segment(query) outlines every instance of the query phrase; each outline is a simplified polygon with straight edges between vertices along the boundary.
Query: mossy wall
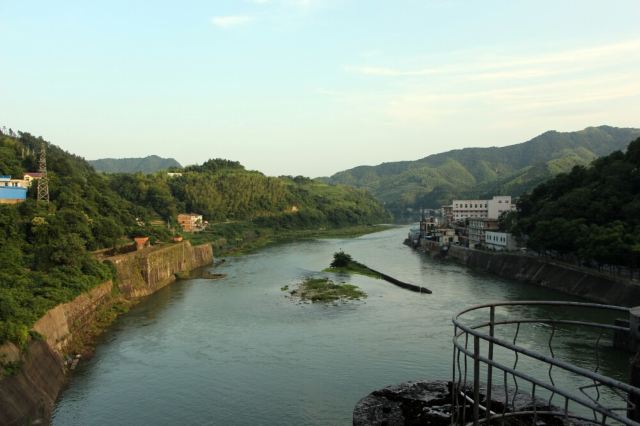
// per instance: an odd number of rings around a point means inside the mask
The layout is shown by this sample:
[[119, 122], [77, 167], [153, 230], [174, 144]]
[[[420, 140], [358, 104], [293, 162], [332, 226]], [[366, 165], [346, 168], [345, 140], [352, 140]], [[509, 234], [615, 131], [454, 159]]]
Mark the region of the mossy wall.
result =
[[50, 347], [59, 354], [63, 354], [66, 347], [71, 341], [75, 332], [93, 319], [93, 315], [99, 306], [110, 302], [113, 285], [111, 281], [108, 281], [77, 297], [73, 301], [59, 305], [50, 310], [34, 324], [33, 330], [39, 333]]

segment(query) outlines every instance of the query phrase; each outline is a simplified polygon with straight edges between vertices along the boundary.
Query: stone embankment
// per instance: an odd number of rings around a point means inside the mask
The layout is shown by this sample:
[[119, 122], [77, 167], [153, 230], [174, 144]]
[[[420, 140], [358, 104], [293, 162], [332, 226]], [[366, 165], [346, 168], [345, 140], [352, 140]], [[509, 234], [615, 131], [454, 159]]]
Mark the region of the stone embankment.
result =
[[[504, 278], [525, 282], [543, 287], [550, 288], [570, 295], [584, 298], [595, 302], [623, 306], [640, 306], [640, 284], [624, 279], [558, 262], [551, 261], [545, 258], [515, 253], [493, 252], [470, 249], [453, 245], [449, 247], [445, 256], [471, 268], [491, 273]], [[432, 250], [427, 247], [425, 252], [443, 254], [440, 250]]]
[[71, 301], [53, 308], [37, 321], [33, 328], [43, 339], [34, 339], [22, 350], [11, 343], [0, 346], [0, 362], [20, 367], [17, 372], [3, 377], [0, 367], [0, 425], [16, 425], [40, 423], [46, 424], [50, 418], [55, 401], [66, 379], [65, 356], [75, 337], [85, 328], [91, 325], [100, 309], [108, 309], [119, 300], [132, 300], [149, 295], [174, 281], [177, 273], [189, 271], [213, 263], [212, 245], [191, 246], [188, 241], [177, 244], [152, 247], [137, 252], [106, 258], [116, 267], [117, 277], [115, 286], [110, 280], [101, 284]]
[[187, 241], [182, 243], [166, 246], [151, 247], [137, 252], [111, 257], [106, 260], [115, 266], [117, 273], [119, 290], [126, 298], [135, 298], [149, 295], [176, 280], [176, 274], [182, 272], [188, 272], [199, 267], [213, 263], [213, 255], [211, 245], [207, 244], [193, 247]]

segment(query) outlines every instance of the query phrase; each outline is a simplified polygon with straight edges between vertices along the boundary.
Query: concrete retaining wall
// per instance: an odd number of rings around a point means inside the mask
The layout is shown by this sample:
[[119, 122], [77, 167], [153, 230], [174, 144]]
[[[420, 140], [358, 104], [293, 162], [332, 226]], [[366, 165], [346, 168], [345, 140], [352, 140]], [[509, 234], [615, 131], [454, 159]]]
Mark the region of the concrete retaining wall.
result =
[[498, 252], [488, 252], [463, 248], [458, 246], [451, 246], [447, 256], [471, 268], [486, 271], [508, 279], [512, 279], [554, 289], [564, 293], [581, 297], [596, 302], [624, 306], [635, 306], [640, 305], [640, 285], [620, 279], [558, 263], [554, 263], [544, 259], [523, 255]]

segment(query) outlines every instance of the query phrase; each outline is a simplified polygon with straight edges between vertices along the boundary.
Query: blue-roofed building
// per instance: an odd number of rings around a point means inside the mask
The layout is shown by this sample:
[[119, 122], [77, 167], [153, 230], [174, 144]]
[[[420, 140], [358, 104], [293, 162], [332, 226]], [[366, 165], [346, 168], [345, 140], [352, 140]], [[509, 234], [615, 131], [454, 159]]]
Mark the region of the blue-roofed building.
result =
[[19, 183], [14, 180], [12, 180], [10, 176], [2, 175], [4, 176], [0, 176], [0, 204], [14, 204], [22, 202], [26, 200], [27, 188], [19, 185]]

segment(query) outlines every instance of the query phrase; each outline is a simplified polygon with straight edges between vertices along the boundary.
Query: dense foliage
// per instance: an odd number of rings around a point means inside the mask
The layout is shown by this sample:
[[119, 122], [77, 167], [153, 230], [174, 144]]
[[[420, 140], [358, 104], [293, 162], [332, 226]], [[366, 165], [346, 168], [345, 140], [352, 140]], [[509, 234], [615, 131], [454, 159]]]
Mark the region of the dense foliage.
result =
[[429, 156], [415, 161], [392, 162], [374, 166], [361, 166], [338, 173], [322, 181], [351, 185], [367, 189], [380, 198], [399, 220], [407, 208], [438, 208], [456, 198], [471, 198], [484, 197], [500, 193], [516, 196], [531, 190], [537, 185], [560, 173], [570, 171], [574, 165], [587, 165], [597, 158], [625, 148], [630, 141], [640, 136], [640, 129], [625, 129], [603, 126], [570, 133], [547, 132], [525, 143], [497, 148], [466, 148]]
[[206, 161], [202, 166], [191, 166], [184, 169], [181, 177], [169, 177], [165, 174], [145, 175], [122, 174], [110, 176], [110, 185], [122, 196], [134, 204], [146, 206], [165, 221], [173, 222], [178, 212], [195, 212], [203, 215], [204, 219], [213, 222], [249, 220], [259, 227], [294, 229], [324, 226], [336, 227], [389, 221], [389, 217], [383, 206], [365, 191], [344, 186], [329, 185], [301, 177], [268, 177], [256, 171], [247, 171], [237, 163], [219, 159]]
[[626, 154], [618, 151], [606, 157], [598, 159], [589, 167], [575, 166], [570, 173], [562, 174], [538, 187], [531, 193], [522, 197], [518, 204], [518, 213], [511, 228], [522, 237], [526, 237], [528, 247], [541, 252], [598, 266], [612, 265], [636, 268], [640, 259], [640, 138], [629, 144]]
[[[180, 170], [182, 177], [169, 177], [164, 171], [153, 174], [99, 174], [82, 158], [68, 153], [53, 145], [46, 143], [51, 203], [38, 205], [35, 200], [36, 184], [31, 188], [26, 202], [16, 205], [0, 205], [0, 342], [8, 339], [20, 343], [26, 342], [30, 326], [47, 310], [112, 277], [112, 270], [91, 256], [90, 251], [129, 243], [132, 236], [150, 236], [152, 241], [167, 240], [177, 231], [176, 217], [179, 212], [201, 213], [206, 220], [226, 224], [241, 223], [239, 232], [248, 233], [247, 227], [278, 229], [300, 229], [377, 223], [389, 220], [388, 214], [379, 202], [362, 190], [319, 183], [303, 177], [268, 177], [258, 172], [245, 170], [238, 162], [216, 159]], [[37, 171], [37, 159], [43, 140], [24, 133], [14, 135], [0, 134], [0, 174], [21, 178], [26, 171]], [[224, 227], [230, 231], [229, 239], [237, 236], [232, 227]]]
[[108, 173], [149, 173], [176, 168], [181, 168], [181, 165], [174, 158], [164, 158], [154, 155], [141, 158], [118, 158], [120, 159], [108, 158], [88, 161], [96, 171]]
[[[87, 251], [111, 245], [135, 224], [136, 207], [125, 202], [112, 191], [106, 181], [96, 174], [83, 159], [69, 154], [52, 145], [47, 145], [51, 201], [50, 205], [39, 205], [34, 201], [35, 187], [31, 188], [28, 200], [20, 205], [0, 205], [0, 342], [9, 339], [21, 344], [27, 340], [29, 328], [46, 310], [59, 303], [67, 301], [79, 293], [112, 277], [112, 272], [109, 267], [95, 260]], [[0, 134], [0, 173], [21, 177], [24, 171], [37, 171], [37, 157], [42, 141], [24, 133], [18, 138]]]

